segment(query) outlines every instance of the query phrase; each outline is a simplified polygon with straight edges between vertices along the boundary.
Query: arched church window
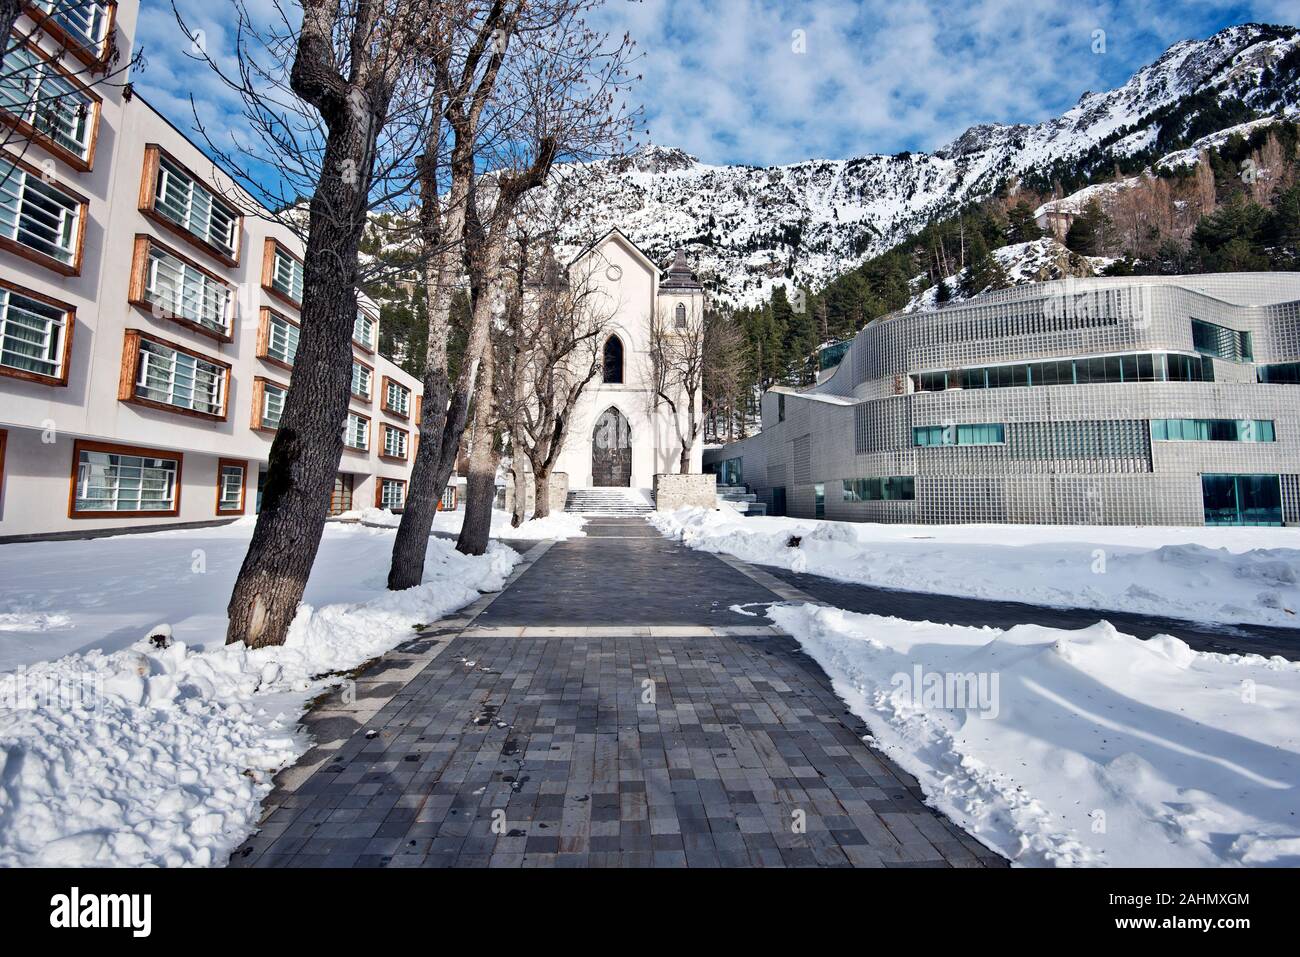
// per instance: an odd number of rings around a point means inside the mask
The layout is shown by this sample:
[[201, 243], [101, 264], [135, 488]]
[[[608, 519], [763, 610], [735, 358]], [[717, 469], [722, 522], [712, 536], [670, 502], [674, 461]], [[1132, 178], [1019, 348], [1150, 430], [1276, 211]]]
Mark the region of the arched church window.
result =
[[687, 313], [685, 303], [680, 303], [676, 306], [675, 315], [675, 324], [677, 329], [681, 330], [687, 328]]
[[623, 384], [624, 349], [621, 340], [615, 335], [611, 335], [607, 340], [604, 346], [603, 361], [603, 383]]

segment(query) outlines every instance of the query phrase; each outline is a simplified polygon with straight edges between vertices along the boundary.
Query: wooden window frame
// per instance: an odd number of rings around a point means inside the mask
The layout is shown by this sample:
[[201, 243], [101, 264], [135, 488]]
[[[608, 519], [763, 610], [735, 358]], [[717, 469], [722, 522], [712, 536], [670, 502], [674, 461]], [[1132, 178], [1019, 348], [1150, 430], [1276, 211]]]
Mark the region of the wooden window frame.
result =
[[264, 387], [267, 383], [288, 393], [289, 385], [263, 376], [254, 376], [253, 381], [251, 415], [251, 429], [258, 432], [275, 435], [279, 428], [265, 425], [262, 421], [262, 408], [264, 404]]
[[[383, 374], [382, 378], [380, 403], [383, 411], [392, 416], [410, 422], [411, 409], [415, 401], [415, 390], [390, 376]], [[395, 385], [407, 391], [410, 396], [408, 403], [408, 411], [404, 413], [388, 407], [388, 389], [390, 384]]]
[[401, 506], [404, 510], [406, 504], [408, 487], [408, 481], [404, 479], [382, 476], [376, 476], [375, 489], [375, 508], [383, 508], [382, 499], [383, 488], [385, 482], [398, 482], [402, 487], [402, 504]]
[[[184, 454], [180, 452], [97, 441], [77, 439], [74, 443], [72, 459], [68, 507], [69, 519], [92, 518], [179, 517], [183, 487], [182, 479]], [[80, 455], [82, 451], [91, 451], [172, 460], [176, 462], [175, 493], [172, 510], [164, 511], [155, 510], [139, 511], [77, 511], [75, 507], [79, 474]]]
[[72, 73], [65, 69], [55, 56], [49, 54], [30, 38], [23, 36], [16, 28], [10, 39], [17, 39], [38, 57], [51, 65], [67, 81], [90, 100], [93, 113], [86, 155], [84, 159], [35, 128], [31, 124], [6, 110], [0, 108], [0, 124], [12, 129], [70, 167], [80, 172], [89, 172], [93, 170], [102, 116], [102, 97]]
[[351, 367], [349, 374], [350, 378], [349, 385], [349, 395], [351, 400], [368, 406], [372, 406], [375, 400], [374, 389], [375, 371], [374, 366], [358, 358], [354, 355], [352, 358], [352, 364], [360, 365], [369, 370], [370, 376], [370, 385], [371, 393], [369, 397], [360, 395], [351, 391]]
[[[118, 395], [118, 400], [130, 404], [207, 420], [225, 422], [229, 419], [231, 368], [230, 364], [198, 352], [193, 349], [143, 330], [128, 328], [125, 332]], [[224, 369], [222, 392], [222, 413], [218, 414], [180, 407], [150, 399], [140, 397], [135, 394], [139, 366], [140, 340], [147, 340]]]
[[105, 32], [104, 49], [102, 53], [96, 53], [87, 48], [72, 34], [67, 31], [55, 21], [52, 15], [39, 8], [29, 0], [23, 0], [23, 11], [42, 31], [58, 43], [60, 47], [97, 72], [106, 71], [112, 58], [115, 47], [115, 31], [117, 18], [118, 0], [101, 0], [107, 8], [108, 20]]
[[62, 358], [60, 364], [61, 375], [57, 377], [47, 376], [27, 370], [16, 369], [0, 365], [0, 375], [57, 387], [67, 387], [69, 380], [72, 342], [74, 329], [76, 322], [76, 307], [60, 301], [0, 277], [0, 285], [11, 293], [17, 293], [63, 310], [65, 314], [65, 332]]
[[[367, 310], [358, 305], [358, 314], [366, 316], [374, 325], [374, 335], [375, 343], [374, 347], [369, 347], [352, 336], [352, 342], [354, 347], [367, 355], [374, 355], [378, 346], [378, 337], [379, 317], [372, 314]], [[355, 321], [356, 317], [354, 317], [354, 330], [355, 328]]]
[[414, 397], [414, 427], [418, 434], [420, 429], [420, 425], [422, 421], [422, 394], [416, 394]]
[[[75, 252], [73, 262], [69, 264], [6, 237], [0, 236], [0, 248], [22, 258], [65, 276], [73, 277], [81, 274], [84, 252], [86, 228], [89, 210], [89, 200], [84, 195], [60, 182], [48, 184], [77, 203], [79, 210]], [[31, 164], [5, 151], [0, 151], [0, 158], [28, 174], [44, 179], [43, 172]]]
[[292, 363], [286, 363], [269, 355], [270, 329], [270, 324], [272, 316], [289, 324], [301, 330], [301, 323], [270, 307], [264, 306], [260, 308], [259, 327], [255, 354], [257, 358], [279, 368], [292, 372], [293, 367]]
[[155, 318], [160, 318], [220, 342], [229, 343], [234, 342], [234, 330], [238, 324], [237, 307], [229, 317], [228, 333], [224, 335], [187, 317], [156, 311], [154, 305], [145, 298], [145, 288], [149, 249], [154, 246], [200, 272], [207, 277], [231, 290], [233, 308], [238, 306], [238, 290], [234, 284], [154, 237], [144, 234], [137, 234], [135, 238], [128, 296], [129, 303]]
[[263, 246], [263, 258], [261, 280], [262, 289], [269, 295], [298, 312], [303, 304], [273, 286], [275, 256], [278, 249], [304, 267], [304, 290], [305, 288], [305, 263], [303, 259], [274, 237], [266, 237]]
[[0, 516], [3, 516], [3, 508], [5, 496], [4, 493], [5, 465], [8, 433], [8, 429], [0, 429]]
[[[237, 268], [240, 262], [244, 240], [244, 214], [223, 198], [222, 194], [206, 180], [157, 143], [148, 143], [145, 147], [145, 152], [138, 206], [141, 213], [156, 225], [216, 259], [221, 264], [231, 268]], [[181, 170], [184, 174], [210, 193], [215, 201], [231, 207], [236, 213], [235, 248], [233, 256], [208, 241], [169, 219], [154, 208], [160, 165], [160, 159], [163, 155]]]
[[[248, 479], [249, 475], [248, 460], [242, 460], [227, 458], [219, 458], [217, 468], [215, 515], [219, 516], [241, 516], [245, 514], [246, 508]], [[223, 486], [222, 477], [223, 471], [227, 466], [241, 467], [243, 476], [240, 488], [240, 501], [238, 510], [221, 508], [221, 501]]]
[[[374, 423], [371, 416], [363, 414], [352, 409], [348, 409], [347, 416], [355, 416], [366, 421], [367, 425], [366, 437], [367, 441], [364, 448], [360, 448], [347, 444], [345, 439], [343, 446], [344, 451], [364, 454], [368, 455], [372, 448], [374, 437]], [[347, 428], [347, 418], [345, 415], [345, 423], [344, 427], [345, 433]]]
[[385, 451], [386, 445], [386, 432], [380, 436], [381, 440], [378, 446], [378, 452], [379, 458], [390, 461], [399, 461], [404, 462], [408, 461], [411, 451], [411, 434], [409, 430], [398, 427], [389, 423], [383, 422], [380, 426], [385, 430], [389, 430], [403, 434], [406, 438], [405, 444], [406, 448], [406, 454], [399, 456], [389, 454]]

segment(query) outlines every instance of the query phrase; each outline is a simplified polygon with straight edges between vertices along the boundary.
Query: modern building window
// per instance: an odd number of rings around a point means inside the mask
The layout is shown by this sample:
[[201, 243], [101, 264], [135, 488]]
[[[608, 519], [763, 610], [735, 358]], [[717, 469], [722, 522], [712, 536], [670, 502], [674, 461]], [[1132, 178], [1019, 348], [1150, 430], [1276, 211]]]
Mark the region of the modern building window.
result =
[[153, 176], [152, 189], [145, 194], [146, 202], [143, 210], [172, 231], [209, 252], [228, 265], [235, 265], [238, 258], [241, 217], [237, 208], [222, 199], [181, 164], [155, 145], [146, 148], [146, 181]]
[[743, 456], [724, 460], [718, 468], [719, 484], [726, 486], [739, 486], [743, 484]]
[[818, 353], [818, 363], [819, 371], [826, 371], [838, 366], [853, 343], [853, 339], [847, 339], [821, 348]]
[[1191, 322], [1193, 345], [1197, 352], [1229, 361], [1253, 361], [1252, 334], [1193, 318]]
[[369, 451], [370, 419], [354, 412], [349, 412], [344, 427], [343, 440], [346, 447], [356, 450]]
[[911, 374], [914, 391], [934, 392], [955, 389], [971, 389], [1088, 384], [1107, 384], [1133, 382], [1178, 381], [1185, 382], [1214, 381], [1213, 366], [1209, 358], [1171, 353], [1144, 353], [1056, 360]]
[[397, 510], [404, 507], [406, 484], [404, 480], [385, 478], [379, 478], [377, 486], [376, 507], [392, 510]]
[[1279, 475], [1255, 475], [1203, 474], [1202, 481], [1205, 525], [1283, 525]]
[[270, 294], [296, 309], [300, 308], [304, 292], [304, 268], [301, 259], [274, 238], [266, 238], [263, 247], [262, 286]]
[[410, 413], [411, 390], [390, 377], [384, 376], [383, 407], [387, 413], [404, 418], [408, 418]]
[[354, 321], [353, 341], [367, 352], [374, 352], [376, 345], [376, 331], [377, 323], [375, 319], [363, 311], [359, 311]]
[[218, 479], [216, 513], [220, 515], [236, 515], [244, 513], [245, 479], [247, 471], [247, 461], [220, 459], [218, 465]]
[[777, 402], [778, 422], [784, 422], [786, 417], [786, 396], [782, 393], [777, 393]]
[[297, 323], [269, 309], [263, 308], [261, 314], [261, 325], [259, 331], [258, 357], [287, 369], [293, 366], [299, 342], [300, 330]]
[[1257, 378], [1260, 383], [1277, 384], [1300, 384], [1300, 361], [1260, 366], [1257, 370]]
[[624, 349], [621, 339], [616, 335], [611, 335], [606, 340], [603, 351], [603, 382], [610, 384], [621, 384], [624, 380]]
[[1005, 444], [1005, 426], [1001, 424], [963, 424], [957, 425], [918, 427], [913, 429], [913, 444], [918, 447], [1000, 445]]
[[358, 361], [354, 360], [352, 365], [350, 390], [353, 397], [368, 402], [372, 400], [373, 370], [367, 365]]
[[1275, 442], [1275, 429], [1273, 420], [1193, 419], [1157, 419], [1151, 421], [1152, 439], [1156, 441], [1222, 441], [1245, 442]]
[[145, 336], [139, 330], [127, 330], [123, 358], [123, 374], [119, 398], [125, 401], [187, 412], [218, 419], [226, 418], [225, 404], [230, 367], [188, 351], [175, 344]]
[[825, 517], [825, 485], [821, 483], [814, 484], [814, 518], [821, 519]]
[[688, 324], [687, 319], [687, 310], [685, 304], [679, 303], [675, 309], [675, 328], [678, 330], [685, 330]]
[[84, 198], [44, 180], [40, 174], [27, 165], [10, 160], [0, 160], [0, 245], [19, 255], [47, 266], [65, 275], [76, 275], [80, 270], [82, 243], [87, 204]]
[[64, 42], [70, 51], [89, 64], [98, 64], [105, 60], [109, 52], [109, 39], [115, 18], [116, 0], [27, 0], [29, 12], [45, 31], [57, 40]]
[[860, 502], [890, 500], [915, 500], [915, 481], [913, 476], [895, 476], [890, 477], [843, 480], [843, 502]]
[[0, 117], [21, 132], [30, 132], [35, 140], [82, 172], [91, 169], [99, 116], [100, 101], [96, 95], [32, 45], [5, 38], [11, 45], [0, 69]]
[[56, 385], [66, 385], [72, 329], [75, 321], [75, 311], [72, 307], [25, 290], [0, 284], [0, 374]]
[[261, 377], [254, 377], [251, 427], [256, 430], [274, 430], [279, 427], [287, 395], [287, 387]]
[[406, 460], [407, 456], [408, 436], [406, 431], [384, 423], [383, 427], [383, 444], [382, 453], [383, 457]]
[[78, 441], [74, 446], [73, 494], [70, 518], [122, 514], [173, 516], [179, 513], [180, 481], [182, 455], [101, 443]]
[[148, 309], [156, 316], [173, 320], [224, 341], [233, 340], [236, 293], [231, 285], [199, 266], [146, 236], [137, 236], [130, 297], [132, 303]]

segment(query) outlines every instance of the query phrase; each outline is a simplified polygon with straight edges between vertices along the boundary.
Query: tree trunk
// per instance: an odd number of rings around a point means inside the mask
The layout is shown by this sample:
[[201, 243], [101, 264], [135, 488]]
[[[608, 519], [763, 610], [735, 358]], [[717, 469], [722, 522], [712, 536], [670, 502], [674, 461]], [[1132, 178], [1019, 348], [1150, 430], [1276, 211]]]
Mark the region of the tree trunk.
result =
[[311, 202], [300, 337], [293, 376], [269, 458], [268, 473], [257, 523], [228, 606], [227, 643], [243, 642], [252, 647], [282, 644], [299, 604], [321, 540], [342, 449], [342, 431], [349, 400], [353, 329], [356, 313], [357, 250], [364, 225], [368, 175], [362, 186], [344, 183], [335, 169], [371, 169], [367, 153], [374, 145], [348, 131], [336, 135], [331, 129], [323, 167], [326, 171]]
[[679, 473], [684, 475], [689, 473], [690, 467], [691, 445], [683, 441], [679, 464]]
[[512, 471], [514, 492], [511, 525], [515, 528], [520, 527], [527, 519], [526, 499], [527, 483], [527, 477], [523, 463], [523, 458], [512, 442]]
[[466, 555], [482, 555], [488, 548], [495, 492], [495, 477], [499, 461], [494, 448], [493, 419], [493, 360], [491, 347], [485, 350], [480, 366], [478, 381], [475, 389], [473, 435], [467, 478], [465, 513], [456, 548]]
[[550, 513], [550, 469], [540, 470], [534, 469], [535, 500], [534, 519], [546, 518]]

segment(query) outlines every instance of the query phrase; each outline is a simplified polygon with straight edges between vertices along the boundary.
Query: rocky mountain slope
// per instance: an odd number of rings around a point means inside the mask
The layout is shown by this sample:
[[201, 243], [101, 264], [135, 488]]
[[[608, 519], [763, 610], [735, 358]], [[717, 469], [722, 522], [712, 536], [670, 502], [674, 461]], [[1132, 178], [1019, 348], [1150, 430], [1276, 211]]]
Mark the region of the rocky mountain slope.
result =
[[[937, 152], [865, 156], [841, 160], [812, 160], [770, 168], [706, 165], [677, 149], [648, 146], [629, 159], [562, 171], [592, 179], [578, 214], [570, 219], [565, 239], [577, 246], [616, 224], [653, 257], [664, 261], [675, 246], [685, 246], [700, 275], [720, 298], [745, 306], [767, 299], [773, 284], [795, 282], [817, 288], [935, 218], [989, 195], [1009, 179], [1048, 179], [1068, 163], [1103, 169], [1117, 158], [1151, 154], [1152, 163], [1218, 130], [1260, 116], [1300, 113], [1300, 30], [1250, 24], [1230, 27], [1206, 39], [1179, 42], [1116, 90], [1084, 94], [1075, 107], [1055, 119], [1035, 125], [977, 125]], [[1232, 119], [1215, 125], [1220, 114]]]

